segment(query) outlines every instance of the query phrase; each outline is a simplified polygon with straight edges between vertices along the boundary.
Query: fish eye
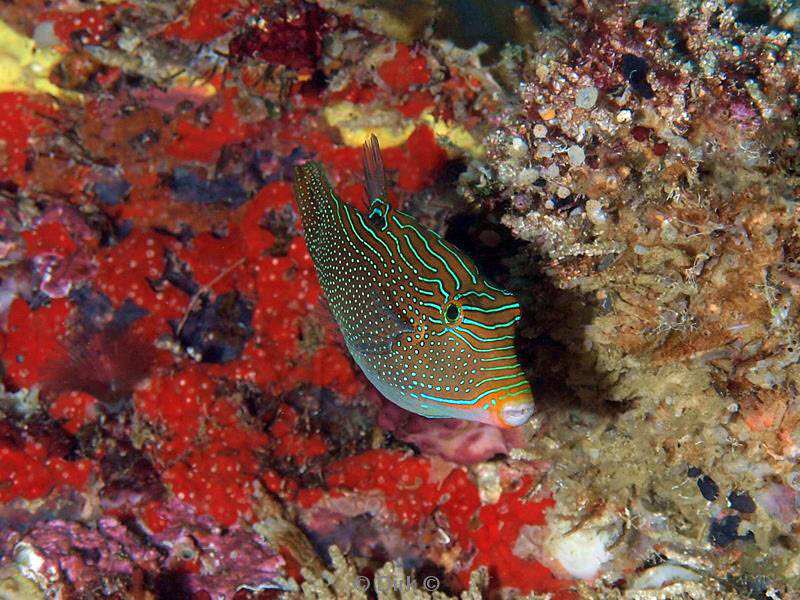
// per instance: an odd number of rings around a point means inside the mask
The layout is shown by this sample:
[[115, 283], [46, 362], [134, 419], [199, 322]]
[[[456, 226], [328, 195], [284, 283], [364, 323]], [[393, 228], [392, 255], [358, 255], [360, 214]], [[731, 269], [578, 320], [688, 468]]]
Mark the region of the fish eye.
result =
[[446, 323], [452, 324], [458, 321], [461, 316], [461, 310], [460, 305], [455, 302], [451, 302], [446, 304], [443, 310], [444, 315]]

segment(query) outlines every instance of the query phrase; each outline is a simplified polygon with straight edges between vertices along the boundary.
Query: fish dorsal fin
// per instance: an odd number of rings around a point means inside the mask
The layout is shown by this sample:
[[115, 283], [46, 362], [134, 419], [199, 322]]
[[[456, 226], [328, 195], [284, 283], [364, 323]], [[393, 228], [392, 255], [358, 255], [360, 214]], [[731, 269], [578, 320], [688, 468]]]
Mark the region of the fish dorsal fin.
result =
[[399, 336], [412, 332], [412, 327], [403, 319], [383, 300], [375, 290], [370, 290], [367, 303], [367, 311], [368, 317], [363, 324], [363, 333], [355, 336], [350, 350], [365, 356], [376, 355], [386, 355], [390, 353], [393, 345]]
[[363, 144], [363, 161], [365, 176], [365, 187], [367, 196], [368, 204], [370, 204], [376, 199], [386, 200], [386, 194], [384, 168], [378, 139], [373, 133], [369, 140]]

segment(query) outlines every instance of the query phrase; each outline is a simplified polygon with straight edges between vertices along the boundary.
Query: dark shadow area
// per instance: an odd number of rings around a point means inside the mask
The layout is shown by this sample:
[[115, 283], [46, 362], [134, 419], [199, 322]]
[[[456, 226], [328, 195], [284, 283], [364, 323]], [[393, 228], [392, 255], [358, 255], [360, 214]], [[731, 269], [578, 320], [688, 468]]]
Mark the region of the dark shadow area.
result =
[[541, 31], [553, 27], [553, 22], [548, 13], [547, 0], [530, 0], [523, 2], [516, 0], [497, 0], [490, 2], [475, 0], [374, 0], [363, 4], [369, 8], [379, 8], [407, 26], [409, 38], [402, 40], [407, 42], [424, 37], [426, 29], [431, 28], [434, 38], [445, 39], [464, 49], [470, 49], [481, 43], [488, 47], [481, 57], [483, 64], [492, 64], [499, 59], [501, 51], [506, 44], [533, 45]]
[[482, 58], [487, 64], [495, 62], [500, 57], [500, 51], [507, 43], [528, 44], [535, 42], [534, 37], [536, 30], [549, 23], [545, 14], [515, 0], [496, 0], [492, 2], [484, 2], [472, 0], [439, 0], [438, 10], [434, 23], [434, 37], [448, 39], [461, 48], [469, 49], [480, 43], [486, 44], [489, 48]]
[[[594, 412], [616, 411], [624, 407], [604, 402], [602, 384], [604, 374], [596, 370], [594, 363], [583, 349], [583, 330], [603, 308], [600, 301], [571, 290], [557, 289], [545, 272], [546, 266], [543, 258], [535, 254], [529, 243], [514, 238], [511, 231], [499, 221], [508, 208], [505, 204], [496, 204], [479, 212], [455, 214], [448, 222], [446, 239], [460, 248], [474, 260], [483, 274], [492, 282], [515, 293], [521, 306], [521, 319], [518, 325], [515, 343], [520, 362], [528, 376], [534, 392], [537, 413], [569, 407], [591, 407]], [[581, 382], [577, 387], [572, 382]]]
[[155, 578], [154, 587], [156, 600], [193, 600], [193, 595], [188, 583], [186, 574], [179, 571], [171, 570], [160, 572]]

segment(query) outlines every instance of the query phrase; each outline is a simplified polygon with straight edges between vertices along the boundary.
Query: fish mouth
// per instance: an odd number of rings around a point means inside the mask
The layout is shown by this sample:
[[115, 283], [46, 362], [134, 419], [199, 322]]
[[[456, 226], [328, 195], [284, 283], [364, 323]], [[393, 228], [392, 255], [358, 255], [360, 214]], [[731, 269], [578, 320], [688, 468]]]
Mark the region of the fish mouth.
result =
[[497, 393], [489, 397], [488, 403], [491, 407], [485, 421], [497, 427], [504, 428], [518, 427], [524, 424], [531, 418], [535, 411], [535, 404], [533, 394], [529, 384], [525, 381], [523, 386], [512, 386], [520, 390], [510, 393]]
[[506, 427], [516, 427], [524, 424], [531, 418], [535, 410], [535, 406], [532, 400], [520, 402], [510, 402], [504, 405], [499, 415], [503, 425]]

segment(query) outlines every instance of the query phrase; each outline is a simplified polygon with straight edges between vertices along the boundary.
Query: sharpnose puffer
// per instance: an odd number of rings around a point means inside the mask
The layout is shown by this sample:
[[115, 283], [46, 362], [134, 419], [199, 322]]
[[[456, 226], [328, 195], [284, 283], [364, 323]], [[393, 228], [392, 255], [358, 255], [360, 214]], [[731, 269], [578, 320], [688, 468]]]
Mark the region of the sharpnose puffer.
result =
[[296, 168], [294, 190], [303, 225], [307, 244], [323, 290], [350, 352], [371, 383], [389, 400], [410, 411], [428, 417], [453, 417], [508, 427], [523, 425], [534, 412], [533, 394], [518, 361], [514, 346], [514, 328], [520, 317], [518, 302], [512, 294], [495, 286], [482, 277], [473, 261], [458, 249], [408, 215], [391, 207], [387, 201], [382, 160], [376, 136], [364, 145], [365, 186], [370, 204], [366, 215], [337, 197], [319, 164], [312, 162]]

